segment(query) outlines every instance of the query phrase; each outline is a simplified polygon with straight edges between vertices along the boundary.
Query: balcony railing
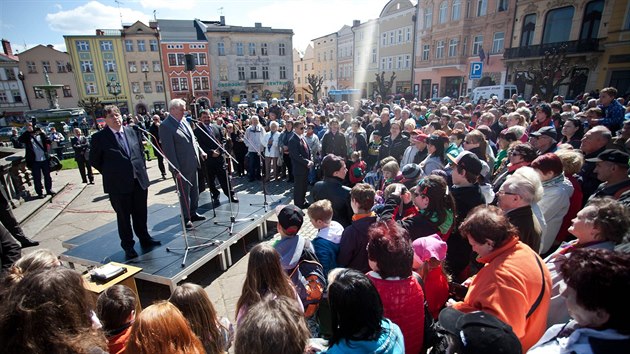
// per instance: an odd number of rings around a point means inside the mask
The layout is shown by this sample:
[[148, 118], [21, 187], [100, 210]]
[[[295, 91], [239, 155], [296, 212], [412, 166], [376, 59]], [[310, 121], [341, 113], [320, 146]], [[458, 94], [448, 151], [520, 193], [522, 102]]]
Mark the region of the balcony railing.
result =
[[564, 42], [552, 43], [537, 45], [523, 47], [509, 48], [506, 49], [504, 55], [504, 59], [515, 59], [536, 57], [540, 57], [544, 56], [546, 52], [554, 48], [559, 49], [562, 45], [566, 45], [566, 53], [571, 54], [593, 52], [599, 51], [599, 39], [590, 39], [586, 40], [579, 40]]

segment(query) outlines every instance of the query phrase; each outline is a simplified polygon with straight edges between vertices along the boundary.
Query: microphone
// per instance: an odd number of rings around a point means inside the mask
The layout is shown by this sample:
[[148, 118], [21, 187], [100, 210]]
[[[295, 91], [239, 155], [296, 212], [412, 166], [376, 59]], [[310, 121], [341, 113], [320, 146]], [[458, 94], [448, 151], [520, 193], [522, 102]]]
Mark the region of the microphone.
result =
[[200, 120], [192, 118], [189, 118], [188, 120], [195, 123], [201, 124], [204, 123], [200, 121]]
[[137, 125], [132, 125], [132, 129], [136, 131], [141, 131], [150, 135], [152, 134], [148, 131], [142, 128]]

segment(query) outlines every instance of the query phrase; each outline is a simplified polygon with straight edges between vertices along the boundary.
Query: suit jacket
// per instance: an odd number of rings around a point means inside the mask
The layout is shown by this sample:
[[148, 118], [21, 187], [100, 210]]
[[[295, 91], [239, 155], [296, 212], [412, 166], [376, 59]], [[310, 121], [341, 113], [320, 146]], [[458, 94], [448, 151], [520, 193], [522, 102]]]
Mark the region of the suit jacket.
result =
[[308, 166], [311, 156], [310, 149], [308, 148], [308, 144], [306, 144], [306, 149], [302, 142], [302, 138], [297, 134], [293, 134], [289, 141], [288, 148], [289, 146], [289, 156], [291, 160], [293, 167], [293, 175], [308, 175], [309, 170]]
[[71, 144], [74, 150], [75, 155], [74, 156], [75, 160], [78, 161], [85, 160], [86, 158], [85, 153], [89, 148], [89, 144], [88, 140], [83, 134], [80, 138], [75, 136], [71, 138]]
[[[224, 146], [225, 142], [225, 139], [221, 131], [221, 128], [215, 124], [208, 125], [200, 124], [194, 129], [194, 133], [197, 139], [198, 143], [200, 147], [208, 156], [206, 163], [213, 166], [218, 165], [223, 165], [224, 159], [222, 154], [223, 152], [219, 149], [218, 145], [213, 142], [205, 133], [209, 134], [213, 138]], [[212, 156], [213, 150], [219, 150], [219, 157], [214, 157]]]
[[[25, 146], [25, 160], [27, 167], [32, 168], [33, 164], [35, 161], [35, 154], [33, 146], [33, 140], [31, 139], [32, 135], [27, 130], [17, 139]], [[45, 133], [39, 133], [39, 134], [44, 152], [48, 152], [51, 144], [51, 140], [47, 137]]]
[[114, 194], [132, 193], [134, 186], [134, 179], [137, 179], [140, 185], [143, 189], [147, 189], [149, 185], [149, 181], [146, 169], [143, 151], [144, 149], [141, 136], [131, 128], [127, 127], [122, 128], [130, 151], [128, 156], [127, 154], [110, 128], [107, 127], [93, 134], [91, 138], [89, 159], [93, 167], [97, 169], [103, 176], [103, 185], [105, 193]]
[[[168, 160], [185, 176], [193, 176], [200, 167], [200, 163], [199, 156], [202, 151], [192, 130], [185, 118], [181, 118], [183, 123], [178, 122], [173, 116], [169, 115], [161, 124], [159, 130], [159, 136], [163, 151]], [[174, 172], [170, 164], [169, 169]]]

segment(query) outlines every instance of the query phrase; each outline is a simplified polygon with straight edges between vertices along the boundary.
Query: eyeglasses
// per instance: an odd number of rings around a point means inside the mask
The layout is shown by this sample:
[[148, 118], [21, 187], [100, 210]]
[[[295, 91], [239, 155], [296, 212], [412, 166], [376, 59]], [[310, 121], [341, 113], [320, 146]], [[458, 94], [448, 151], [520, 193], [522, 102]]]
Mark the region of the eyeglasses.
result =
[[519, 194], [503, 191], [505, 190], [500, 190], [496, 193], [499, 195], [517, 195]]

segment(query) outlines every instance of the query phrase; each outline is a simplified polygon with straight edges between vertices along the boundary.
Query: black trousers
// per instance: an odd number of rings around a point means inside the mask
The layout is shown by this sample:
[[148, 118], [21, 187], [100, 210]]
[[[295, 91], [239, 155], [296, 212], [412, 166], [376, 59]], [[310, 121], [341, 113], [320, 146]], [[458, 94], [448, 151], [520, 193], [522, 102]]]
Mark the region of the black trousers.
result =
[[299, 207], [301, 207], [305, 204], [308, 181], [308, 175], [300, 175], [294, 175], [294, 204]]
[[212, 195], [212, 198], [215, 199], [219, 197], [220, 193], [215, 184], [215, 179], [217, 179], [222, 189], [226, 196], [231, 197], [232, 195], [232, 190], [230, 182], [226, 175], [226, 166], [224, 158], [222, 157], [215, 158], [209, 157], [206, 163], [207, 181], [208, 187]]
[[134, 244], [133, 231], [140, 241], [150, 238], [147, 227], [147, 190], [142, 188], [139, 184], [137, 180], [134, 180], [134, 188], [131, 193], [117, 194], [109, 193], [110, 202], [116, 213], [117, 217], [118, 232], [121, 240], [121, 247], [125, 250], [133, 249]]
[[[8, 200], [4, 196], [4, 194], [0, 193], [0, 222], [9, 232], [12, 236], [19, 240], [24, 239], [25, 235], [22, 229], [14, 215], [11, 207]], [[8, 197], [8, 192], [3, 185], [0, 185], [0, 188], [4, 189]]]
[[164, 163], [164, 159], [160, 153], [154, 148], [154, 154], [157, 158], [158, 162], [158, 166], [160, 171], [162, 175], [166, 175], [166, 171]]
[[[83, 183], [87, 183], [89, 178], [90, 183], [94, 181], [94, 179], [90, 162], [83, 157], [75, 158], [75, 159], [78, 165], [78, 167], [82, 180]], [[87, 177], [86, 179], [86, 175], [87, 173]]]
[[283, 154], [282, 159], [283, 157], [284, 166], [286, 166], [289, 180], [293, 180], [294, 179], [292, 163], [291, 159], [289, 156], [289, 154]]

